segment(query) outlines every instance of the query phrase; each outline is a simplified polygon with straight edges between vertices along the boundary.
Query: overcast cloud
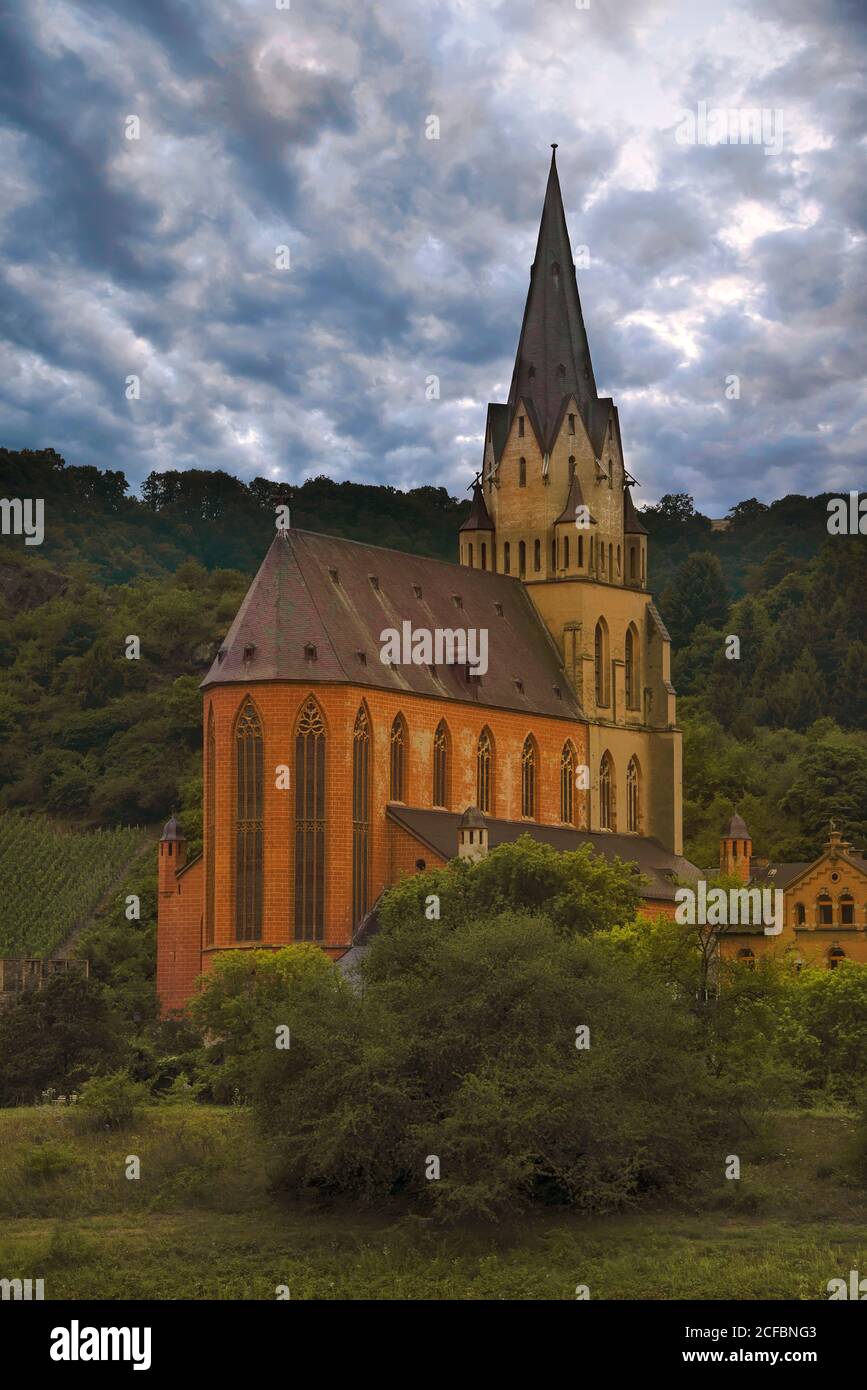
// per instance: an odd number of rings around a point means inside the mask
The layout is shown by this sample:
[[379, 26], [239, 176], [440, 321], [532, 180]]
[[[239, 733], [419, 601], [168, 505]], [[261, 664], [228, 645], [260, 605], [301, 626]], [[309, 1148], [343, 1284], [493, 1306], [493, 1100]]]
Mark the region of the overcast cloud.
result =
[[[588, 246], [591, 263], [578, 276], [599, 390], [616, 398], [639, 503], [685, 489], [713, 516], [741, 499], [867, 486], [865, 460], [867, 8], [857, 0], [764, 0], [723, 6], [703, 0], [592, 0], [585, 11], [568, 0], [385, 0], [381, 3], [281, 0], [19, 0], [4, 11], [0, 65], [0, 442], [11, 448], [54, 446], [71, 462], [123, 469], [136, 486], [153, 469], [201, 467], [296, 481], [315, 474], [408, 487], [432, 483], [462, 494], [480, 462], [486, 401], [506, 398], [553, 141], [559, 141], [558, 162], [573, 247]], [[699, 106], [781, 112], [782, 146], [678, 143], [682, 113]], [[126, 400], [127, 376], [141, 378], [141, 400]], [[726, 399], [726, 378], [740, 377], [740, 400]], [[426, 400], [425, 381], [440, 377], [440, 400]], [[129, 115], [140, 118], [140, 139], [125, 138]], [[429, 116], [440, 120], [440, 139], [425, 138]], [[289, 247], [290, 268], [276, 267], [279, 246]]]

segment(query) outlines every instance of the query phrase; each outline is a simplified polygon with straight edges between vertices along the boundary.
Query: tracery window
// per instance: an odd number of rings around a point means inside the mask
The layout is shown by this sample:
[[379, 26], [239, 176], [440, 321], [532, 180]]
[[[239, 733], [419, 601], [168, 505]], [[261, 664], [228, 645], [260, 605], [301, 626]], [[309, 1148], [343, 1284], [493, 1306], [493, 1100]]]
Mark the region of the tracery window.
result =
[[235, 725], [235, 772], [236, 794], [235, 821], [235, 938], [239, 941], [261, 940], [262, 930], [263, 867], [263, 738], [261, 722], [252, 701], [248, 699], [244, 703]]
[[574, 747], [568, 740], [564, 745], [561, 755], [560, 768], [560, 820], [568, 824], [574, 824], [574, 792], [576, 769], [576, 757]]
[[407, 735], [405, 721], [399, 713], [392, 723], [390, 742], [390, 800], [401, 802], [405, 800], [405, 780]]
[[477, 748], [477, 793], [476, 802], [479, 809], [487, 814], [491, 814], [493, 802], [493, 746], [490, 732], [486, 726], [482, 731], [479, 737]]
[[606, 752], [603, 756], [600, 766], [599, 787], [600, 825], [602, 829], [615, 830], [615, 796], [613, 764], [610, 755]]
[[627, 831], [637, 832], [639, 828], [639, 814], [640, 774], [637, 760], [634, 755], [630, 760], [627, 769]]
[[353, 734], [352, 795], [353, 859], [352, 902], [352, 915], [353, 929], [361, 920], [367, 911], [369, 904], [370, 818], [370, 726], [366, 708], [362, 705], [357, 714]]
[[432, 801], [434, 806], [447, 807], [449, 803], [449, 739], [446, 725], [442, 720], [435, 731], [433, 751], [433, 790]]
[[295, 940], [322, 941], [324, 934], [325, 900], [325, 862], [326, 840], [325, 810], [326, 772], [326, 740], [324, 724], [317, 703], [311, 697], [303, 707], [296, 726], [295, 747]]
[[537, 813], [537, 752], [535, 742], [532, 735], [528, 735], [524, 743], [522, 753], [522, 816], [526, 818], [535, 818]]

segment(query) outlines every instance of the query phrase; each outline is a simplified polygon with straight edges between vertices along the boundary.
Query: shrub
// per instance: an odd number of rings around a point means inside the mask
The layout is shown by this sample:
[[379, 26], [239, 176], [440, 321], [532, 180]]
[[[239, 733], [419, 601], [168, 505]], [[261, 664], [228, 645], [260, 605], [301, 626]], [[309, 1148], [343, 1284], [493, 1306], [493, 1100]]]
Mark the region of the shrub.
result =
[[41, 1184], [76, 1168], [81, 1163], [73, 1148], [69, 1145], [54, 1141], [46, 1141], [35, 1145], [29, 1149], [20, 1162], [19, 1169], [21, 1177], [25, 1183]]
[[82, 1087], [77, 1104], [72, 1113], [73, 1126], [80, 1132], [91, 1130], [121, 1130], [130, 1126], [135, 1119], [137, 1107], [147, 1100], [147, 1091], [145, 1087], [130, 1080], [126, 1072], [119, 1071], [105, 1077], [93, 1078]]
[[[275, 1142], [278, 1186], [377, 1201], [400, 1193], [443, 1220], [498, 1219], [535, 1203], [559, 1203], [590, 1212], [612, 1211], [648, 1193], [690, 1183], [721, 1114], [724, 1095], [704, 1064], [698, 1027], [688, 1010], [604, 937], [568, 936], [542, 917], [505, 913], [457, 925], [441, 921], [377, 935], [361, 968], [360, 987], [313, 994], [292, 990], [283, 1011], [293, 1030], [290, 1050], [261, 1046], [255, 1064], [255, 1107], [261, 1125]], [[590, 1048], [576, 1048], [577, 1026], [589, 1026]], [[433, 1158], [439, 1161], [439, 1180], [425, 1176]]]

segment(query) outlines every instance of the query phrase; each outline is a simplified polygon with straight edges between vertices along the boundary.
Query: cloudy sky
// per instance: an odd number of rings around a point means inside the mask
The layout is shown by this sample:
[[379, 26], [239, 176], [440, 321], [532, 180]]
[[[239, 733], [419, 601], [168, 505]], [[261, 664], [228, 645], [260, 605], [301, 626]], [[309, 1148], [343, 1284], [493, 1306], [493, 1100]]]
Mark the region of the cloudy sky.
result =
[[[616, 397], [639, 504], [685, 490], [712, 516], [741, 499], [867, 486], [865, 179], [867, 9], [861, 0], [588, 0], [372, 0], [153, 0], [3, 0], [0, 79], [0, 442], [11, 448], [53, 446], [71, 462], [121, 468], [136, 485], [153, 469], [201, 467], [294, 480], [316, 474], [409, 487], [429, 482], [462, 494], [480, 460], [486, 401], [506, 399], [553, 140], [574, 248], [585, 247], [579, 283], [600, 393]], [[703, 104], [713, 114], [692, 143], [685, 115]], [[749, 112], [765, 113], [763, 143], [747, 143]], [[426, 399], [426, 380], [440, 378], [440, 399]], [[140, 378], [140, 399], [127, 399], [128, 377]]]

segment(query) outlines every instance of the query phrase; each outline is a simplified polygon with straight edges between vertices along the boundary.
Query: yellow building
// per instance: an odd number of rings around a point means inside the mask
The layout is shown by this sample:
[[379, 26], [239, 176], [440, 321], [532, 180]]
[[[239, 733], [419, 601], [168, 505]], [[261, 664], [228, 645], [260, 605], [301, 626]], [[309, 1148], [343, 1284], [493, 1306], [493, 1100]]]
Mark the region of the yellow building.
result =
[[481, 480], [460, 538], [460, 564], [521, 578], [548, 630], [589, 725], [589, 830], [627, 832], [655, 838], [676, 856], [682, 853], [681, 742], [670, 675], [670, 639], [647, 586], [647, 534], [634, 507], [630, 489], [635, 483], [625, 466], [617, 409], [612, 399], [598, 397], [556, 167], [553, 157], [508, 401], [488, 406]]
[[867, 857], [854, 852], [832, 820], [828, 839], [820, 856], [812, 862], [774, 863], [753, 857], [750, 833], [740, 816], [733, 816], [720, 841], [720, 871], [738, 875], [751, 888], [781, 890], [783, 897], [783, 930], [772, 936], [751, 927], [728, 927], [720, 938], [723, 955], [750, 962], [766, 951], [790, 956], [798, 966], [824, 966], [832, 969], [845, 960], [867, 964]]

